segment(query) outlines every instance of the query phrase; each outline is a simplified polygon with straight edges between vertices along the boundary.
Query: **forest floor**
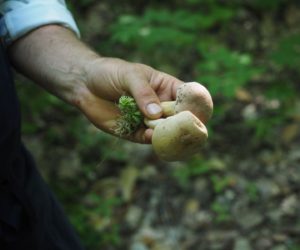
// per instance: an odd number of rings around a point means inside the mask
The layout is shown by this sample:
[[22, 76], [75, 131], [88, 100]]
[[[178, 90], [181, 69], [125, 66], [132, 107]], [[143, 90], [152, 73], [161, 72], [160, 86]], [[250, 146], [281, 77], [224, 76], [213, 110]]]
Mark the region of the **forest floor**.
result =
[[238, 156], [238, 150], [234, 152], [229, 152], [224, 156], [216, 156], [210, 160], [212, 170], [188, 179], [186, 183], [180, 185], [178, 179], [172, 177], [173, 171], [169, 169], [185, 167], [177, 164], [169, 166], [149, 166], [140, 172], [141, 176], [135, 186], [135, 190], [125, 214], [123, 226], [124, 234], [132, 231], [128, 240], [127, 249], [138, 250], [154, 249], [158, 250], [179, 249], [201, 250], [220, 249], [248, 250], [253, 249], [259, 250], [274, 249], [278, 250], [299, 249], [300, 245], [300, 196], [299, 187], [300, 175], [300, 146], [298, 142], [288, 148], [282, 149], [261, 149], [244, 157]]
[[[126, 162], [115, 160], [106, 160], [104, 154], [103, 159], [88, 178], [79, 170], [82, 166], [78, 159], [64, 147], [46, 150], [49, 155], [65, 155], [53, 170], [58, 178], [49, 178], [57, 182], [54, 186], [59, 194], [64, 189], [70, 189], [69, 199], [63, 199], [67, 208], [76, 203], [81, 203], [86, 214], [84, 221], [96, 237], [105, 234], [116, 239], [115, 244], [104, 244], [104, 249], [157, 250], [179, 249], [184, 250], [228, 250], [232, 249], [237, 250], [293, 250], [300, 249], [300, 153], [300, 143], [298, 135], [287, 147], [278, 145], [274, 147], [261, 145], [256, 149], [249, 149], [246, 142], [241, 151], [238, 145], [220, 153], [213, 151], [208, 148], [204, 151], [205, 159], [200, 161], [196, 158], [188, 163], [165, 163], [157, 159], [150, 147], [124, 142], [119, 147], [131, 160]], [[102, 208], [98, 211], [90, 193], [96, 194], [107, 200], [118, 198], [119, 203]], [[89, 184], [83, 184], [79, 195], [72, 185], [81, 186], [81, 178], [90, 180]], [[28, 144], [33, 152], [39, 152], [28, 137]], [[102, 212], [107, 208], [111, 210], [109, 215]], [[73, 212], [71, 208], [70, 212], [73, 217], [79, 215]], [[111, 230], [116, 224], [118, 228], [116, 232]], [[54, 163], [42, 164], [50, 167]], [[48, 169], [46, 176], [51, 176]], [[243, 150], [249, 150], [246, 155]]]
[[[242, 91], [229, 103], [224, 103], [229, 113], [223, 114], [222, 119], [217, 116], [213, 117], [214, 122], [208, 142], [202, 153], [186, 163], [166, 163], [159, 160], [154, 154], [150, 146], [138, 145], [104, 135], [91, 126], [75, 110], [65, 107], [62, 103], [49, 99], [50, 106], [40, 105], [45, 99], [34, 99], [41, 91], [35, 89], [28, 93], [40, 108], [24, 118], [25, 129], [32, 129], [31, 124], [35, 126], [33, 132], [25, 133], [23, 138], [26, 144], [34, 155], [42, 173], [57, 194], [88, 249], [125, 250], [252, 250], [300, 250], [300, 103], [300, 98], [297, 102], [299, 112], [278, 126], [270, 127], [272, 133], [266, 137], [256, 138], [255, 127], [247, 127], [246, 120], [254, 114], [264, 120], [263, 95], [259, 96], [260, 86], [257, 82], [251, 87]], [[114, 11], [108, 12], [107, 8], [113, 8], [109, 2], [99, 3], [95, 2], [94, 6], [85, 9], [85, 15], [79, 16], [84, 38], [91, 46], [95, 46], [107, 37], [106, 27], [118, 13]], [[266, 14], [260, 19], [252, 15], [248, 24], [252, 27], [250, 31], [243, 30], [239, 23], [232, 27], [236, 34], [240, 34], [239, 42], [253, 44], [250, 37], [257, 37], [257, 30], [262, 29], [261, 41], [263, 45], [257, 51], [263, 50], [263, 46], [272, 46], [273, 36], [277, 34], [277, 24], [272, 22], [272, 15]], [[299, 30], [300, 16], [300, 8], [291, 4], [283, 16], [289, 23], [291, 29]], [[270, 114], [276, 116], [279, 111], [273, 110]], [[27, 100], [25, 95], [23, 102], [25, 109]], [[289, 73], [291, 78], [298, 76]]]

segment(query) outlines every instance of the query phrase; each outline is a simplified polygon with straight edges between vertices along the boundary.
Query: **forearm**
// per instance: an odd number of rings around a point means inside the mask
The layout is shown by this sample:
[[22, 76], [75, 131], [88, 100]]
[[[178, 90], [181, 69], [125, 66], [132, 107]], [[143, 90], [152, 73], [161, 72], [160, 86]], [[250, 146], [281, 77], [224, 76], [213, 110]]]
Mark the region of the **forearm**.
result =
[[87, 80], [85, 71], [89, 63], [99, 56], [85, 45], [69, 30], [63, 27], [55, 25], [48, 25], [35, 30], [24, 37], [18, 40], [9, 47], [9, 53], [12, 63], [17, 70], [60, 98], [73, 105], [75, 105], [79, 96], [78, 92], [85, 90], [84, 84]]

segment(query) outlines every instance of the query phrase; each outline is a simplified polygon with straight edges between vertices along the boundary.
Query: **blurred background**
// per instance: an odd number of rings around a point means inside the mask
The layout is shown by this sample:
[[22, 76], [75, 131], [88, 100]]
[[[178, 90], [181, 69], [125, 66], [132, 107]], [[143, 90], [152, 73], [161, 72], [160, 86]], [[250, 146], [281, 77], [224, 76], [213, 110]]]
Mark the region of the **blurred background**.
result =
[[134, 250], [232, 250], [300, 250], [300, 244], [300, 84], [300, 2], [289, 0], [224, 0], [116, 1], [76, 0], [67, 2], [75, 17], [82, 33], [82, 39], [103, 56], [118, 57], [131, 61], [144, 63], [176, 76], [185, 81], [198, 81], [205, 85], [213, 96], [215, 107], [213, 117], [209, 124], [209, 140], [203, 151], [185, 163], [168, 163], [160, 161], [149, 146], [135, 144], [118, 139], [98, 131], [76, 110], [19, 76], [17, 86], [22, 105], [23, 119], [23, 139], [34, 155], [42, 173], [59, 198], [88, 250], [104, 249], [109, 250], [129, 249]]

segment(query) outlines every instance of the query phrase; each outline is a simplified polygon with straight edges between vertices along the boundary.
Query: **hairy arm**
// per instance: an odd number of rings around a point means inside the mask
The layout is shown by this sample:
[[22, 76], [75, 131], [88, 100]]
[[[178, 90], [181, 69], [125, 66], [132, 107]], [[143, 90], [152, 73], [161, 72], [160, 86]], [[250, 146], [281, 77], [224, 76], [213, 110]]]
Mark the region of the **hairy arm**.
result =
[[48, 25], [35, 30], [24, 37], [18, 40], [9, 47], [9, 53], [12, 63], [17, 70], [63, 100], [73, 105], [79, 102], [80, 91], [84, 91], [84, 86], [86, 74], [85, 67], [98, 56], [98, 55], [88, 48], [74, 36], [73, 32], [60, 26]]
[[[135, 99], [140, 109], [145, 116], [151, 119], [159, 118], [161, 115], [160, 101], [175, 100], [176, 89], [183, 82], [167, 74], [155, 70], [148, 66], [141, 64], [130, 63], [119, 59], [101, 57], [77, 38], [74, 33], [63, 27], [55, 25], [47, 25], [39, 28], [29, 33], [12, 44], [9, 48], [9, 53], [12, 63], [18, 71], [30, 78], [50, 92], [72, 105], [80, 109], [93, 124], [104, 131], [114, 134], [114, 129], [119, 112], [115, 104], [119, 97], [124, 94], [132, 95]], [[142, 128], [131, 137], [127, 139], [142, 143], [150, 143], [151, 139], [151, 129]]]

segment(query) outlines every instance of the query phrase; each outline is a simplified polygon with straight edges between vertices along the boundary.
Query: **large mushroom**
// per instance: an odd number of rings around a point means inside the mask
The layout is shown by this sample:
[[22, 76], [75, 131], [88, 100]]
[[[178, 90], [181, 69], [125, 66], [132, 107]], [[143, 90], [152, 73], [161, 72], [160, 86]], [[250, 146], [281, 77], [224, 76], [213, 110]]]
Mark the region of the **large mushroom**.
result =
[[207, 89], [202, 85], [196, 82], [189, 82], [181, 85], [177, 90], [176, 97], [176, 101], [161, 102], [161, 105], [163, 109], [164, 116], [171, 116], [185, 110], [191, 111], [194, 115], [198, 117], [203, 123], [207, 123], [210, 118], [212, 114], [213, 106], [213, 102], [211, 97]]
[[207, 130], [204, 124], [208, 121], [212, 114], [213, 104], [211, 96], [205, 87], [195, 82], [191, 82], [189, 83], [185, 83], [178, 88], [176, 97], [176, 101], [168, 102], [162, 102], [161, 104], [163, 108], [164, 118], [156, 120], [149, 120], [145, 119], [145, 123], [148, 127], [153, 128], [152, 144], [155, 152], [162, 160], [171, 161], [179, 161], [186, 160], [201, 150], [208, 136]]
[[179, 113], [164, 119], [152, 120], [144, 120], [147, 126], [154, 129], [152, 139], [152, 144], [155, 152], [162, 160], [169, 161], [180, 161], [185, 160], [189, 158], [200, 150], [203, 146], [208, 136], [206, 127], [196, 116], [189, 111], [183, 111]]

